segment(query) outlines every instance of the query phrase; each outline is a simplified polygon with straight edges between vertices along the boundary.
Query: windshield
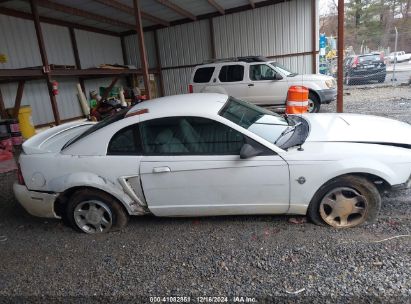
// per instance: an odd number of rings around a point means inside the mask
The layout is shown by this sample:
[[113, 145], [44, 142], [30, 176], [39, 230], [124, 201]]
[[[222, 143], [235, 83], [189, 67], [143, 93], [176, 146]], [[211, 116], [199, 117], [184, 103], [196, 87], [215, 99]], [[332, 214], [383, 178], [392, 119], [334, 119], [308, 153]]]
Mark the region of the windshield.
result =
[[86, 130], [82, 133], [68, 141], [63, 147], [62, 150], [63, 150], [71, 145], [76, 142], [94, 132], [110, 124], [120, 120], [123, 119], [129, 110], [128, 108], [127, 108], [120, 111], [114, 115], [112, 116], [107, 117], [101, 121], [95, 124]]
[[285, 118], [273, 112], [250, 103], [230, 97], [225, 105], [219, 114], [221, 116], [248, 130], [274, 144], [285, 130], [289, 127], [289, 124]]
[[282, 65], [278, 63], [273, 61], [274, 62], [270, 62], [271, 65], [276, 68], [279, 72], [283, 74], [287, 77], [293, 77], [299, 74], [294, 72], [293, 72], [288, 69]]

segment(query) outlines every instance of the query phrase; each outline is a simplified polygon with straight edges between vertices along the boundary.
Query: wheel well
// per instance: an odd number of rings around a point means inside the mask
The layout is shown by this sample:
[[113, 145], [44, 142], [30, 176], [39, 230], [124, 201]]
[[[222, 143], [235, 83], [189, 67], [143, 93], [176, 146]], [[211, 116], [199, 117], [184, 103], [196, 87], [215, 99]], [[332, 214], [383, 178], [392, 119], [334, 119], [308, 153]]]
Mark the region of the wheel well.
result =
[[126, 213], [127, 214], [129, 214], [127, 210], [121, 202], [115, 197], [109, 193], [103, 190], [97, 188], [85, 186], [76, 186], [78, 187], [73, 187], [68, 189], [61, 193], [60, 193], [55, 202], [54, 207], [56, 215], [63, 217], [65, 216], [65, 210], [67, 202], [69, 201], [72, 195], [76, 192], [80, 190], [89, 190], [103, 193], [110, 196], [113, 200], [114, 200], [123, 208]]
[[321, 102], [319, 94], [314, 90], [313, 89], [309, 89], [309, 93], [312, 93], [314, 95], [318, 102]]

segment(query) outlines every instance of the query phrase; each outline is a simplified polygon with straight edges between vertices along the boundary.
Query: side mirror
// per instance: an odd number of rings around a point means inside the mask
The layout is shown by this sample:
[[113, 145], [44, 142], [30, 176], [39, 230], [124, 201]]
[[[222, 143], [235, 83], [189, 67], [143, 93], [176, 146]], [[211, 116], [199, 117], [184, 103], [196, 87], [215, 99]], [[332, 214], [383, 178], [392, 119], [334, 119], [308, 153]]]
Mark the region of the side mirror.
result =
[[240, 152], [240, 159], [245, 159], [253, 157], [260, 155], [261, 151], [255, 148], [251, 145], [246, 143], [246, 144], [243, 145]]

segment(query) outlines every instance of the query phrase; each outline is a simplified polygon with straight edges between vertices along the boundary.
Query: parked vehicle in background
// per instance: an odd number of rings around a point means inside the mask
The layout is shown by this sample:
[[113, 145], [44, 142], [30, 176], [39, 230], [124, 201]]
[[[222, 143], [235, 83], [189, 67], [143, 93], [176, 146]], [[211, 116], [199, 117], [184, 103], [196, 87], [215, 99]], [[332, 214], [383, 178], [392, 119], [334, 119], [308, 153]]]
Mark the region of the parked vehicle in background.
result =
[[369, 53], [371, 54], [356, 55], [352, 55], [345, 58], [344, 63], [344, 78], [345, 84], [349, 85], [354, 84], [359, 84], [364, 82], [373, 81], [377, 81], [381, 83], [385, 82], [387, 72], [386, 71], [386, 66], [384, 58], [383, 53]]
[[380, 191], [411, 188], [411, 125], [382, 117], [348, 114], [334, 114], [328, 113], [281, 116], [258, 106], [221, 94], [185, 94], [165, 97], [140, 103], [130, 109], [126, 109], [96, 124], [89, 122], [74, 122], [49, 129], [25, 141], [19, 161], [19, 182], [14, 184], [14, 192], [18, 200], [29, 213], [40, 217], [63, 218], [75, 228], [86, 233], [101, 233], [126, 226], [128, 215], [185, 216], [205, 216], [259, 214], [291, 214], [308, 215], [314, 223], [340, 228], [353, 227], [376, 219], [381, 203]]
[[403, 51], [400, 51], [396, 52], [392, 52], [388, 57], [390, 63], [394, 63], [396, 57], [396, 62], [403, 62], [411, 60], [411, 53], [406, 53]]
[[300, 75], [291, 71], [287, 68], [276, 62], [263, 57], [255, 56], [249, 56], [247, 57], [231, 58], [212, 61], [195, 67], [192, 73], [189, 88], [189, 93], [220, 93], [229, 95], [263, 106], [285, 107], [287, 97], [287, 93], [290, 86], [299, 85], [306, 86], [309, 90], [309, 112], [319, 112], [321, 104], [332, 102], [336, 97], [336, 83], [334, 78], [329, 76], [318, 74], [306, 74]]

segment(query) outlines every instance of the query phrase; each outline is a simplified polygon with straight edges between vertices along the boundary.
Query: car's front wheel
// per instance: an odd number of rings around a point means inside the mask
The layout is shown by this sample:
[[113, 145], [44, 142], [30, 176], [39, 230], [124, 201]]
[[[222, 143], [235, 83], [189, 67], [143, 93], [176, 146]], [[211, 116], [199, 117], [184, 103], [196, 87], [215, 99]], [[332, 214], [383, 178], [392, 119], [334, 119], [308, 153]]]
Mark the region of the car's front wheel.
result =
[[128, 215], [120, 204], [109, 195], [101, 191], [97, 190], [84, 189], [76, 192], [71, 196], [67, 205], [66, 212], [67, 219], [71, 226], [80, 231], [91, 234], [103, 233], [120, 229], [126, 226], [128, 221]]
[[319, 97], [314, 94], [313, 92], [309, 92], [308, 108], [308, 112], [311, 113], [317, 113], [320, 111], [321, 103]]
[[381, 204], [381, 198], [378, 190], [374, 184], [363, 177], [355, 176], [342, 176], [331, 181], [319, 189], [315, 195], [308, 209], [308, 216], [313, 222], [319, 225], [328, 225], [337, 228], [348, 228], [358, 226], [368, 222], [373, 222], [377, 217]]

